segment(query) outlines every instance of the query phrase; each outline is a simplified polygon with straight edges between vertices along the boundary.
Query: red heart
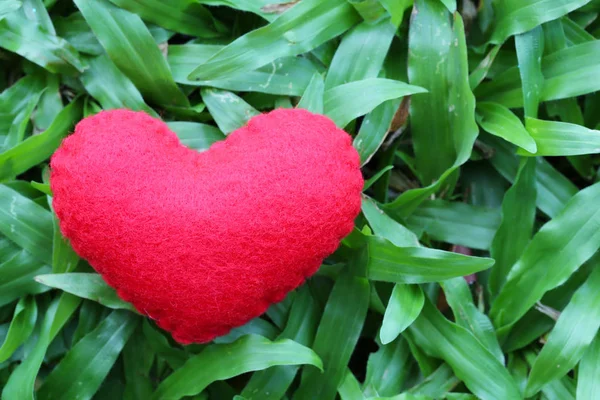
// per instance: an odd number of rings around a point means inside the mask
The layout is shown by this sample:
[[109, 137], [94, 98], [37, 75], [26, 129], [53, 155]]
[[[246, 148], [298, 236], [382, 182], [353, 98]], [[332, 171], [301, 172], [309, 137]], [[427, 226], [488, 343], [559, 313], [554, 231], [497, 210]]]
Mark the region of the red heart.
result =
[[64, 141], [51, 160], [51, 187], [54, 194], [53, 205], [60, 222], [61, 232], [70, 240], [75, 251], [89, 262], [117, 292], [119, 296], [153, 319], [181, 343], [206, 342], [259, 315], [317, 271], [323, 259], [334, 251], [343, 237], [349, 234], [360, 208], [363, 181], [359, 167], [359, 158], [348, 135], [327, 118], [298, 109], [281, 109], [252, 118], [248, 123], [202, 154], [184, 147], [166, 124], [143, 113], [123, 110], [106, 111], [80, 121], [73, 134]]

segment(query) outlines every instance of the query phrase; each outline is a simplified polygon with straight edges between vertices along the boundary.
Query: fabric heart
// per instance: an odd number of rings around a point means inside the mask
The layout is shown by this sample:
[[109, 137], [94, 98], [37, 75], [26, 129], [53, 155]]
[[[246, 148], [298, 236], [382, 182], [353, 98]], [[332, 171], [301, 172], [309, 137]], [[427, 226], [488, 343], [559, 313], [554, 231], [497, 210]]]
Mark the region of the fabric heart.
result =
[[350, 233], [360, 208], [363, 182], [359, 166], [359, 156], [352, 146], [350, 136], [335, 126], [328, 118], [297, 109], [280, 109], [252, 118], [247, 124], [202, 154], [184, 147], [166, 124], [143, 113], [124, 110], [105, 111], [81, 121], [51, 159], [51, 186], [54, 196], [53, 205], [59, 220], [62, 233], [69, 239], [75, 251], [89, 262], [118, 293], [121, 298], [132, 303], [140, 312], [154, 319], [180, 343], [207, 342], [263, 313], [270, 304], [281, 301], [288, 293], [317, 271], [323, 259], [334, 251], [343, 237]]

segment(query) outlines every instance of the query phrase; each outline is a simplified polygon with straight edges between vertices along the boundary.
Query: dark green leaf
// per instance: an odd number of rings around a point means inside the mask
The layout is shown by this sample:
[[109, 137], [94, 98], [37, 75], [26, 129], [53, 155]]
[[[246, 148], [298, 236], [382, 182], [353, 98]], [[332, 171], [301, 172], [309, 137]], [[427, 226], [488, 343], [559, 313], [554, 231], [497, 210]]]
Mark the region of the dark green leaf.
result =
[[[311, 345], [319, 322], [320, 312], [318, 305], [312, 298], [308, 286], [303, 286], [298, 292], [293, 303], [285, 329], [278, 338], [281, 339], [290, 339], [305, 346]], [[280, 399], [285, 393], [291, 384], [298, 370], [298, 366], [292, 365], [288, 366], [278, 366], [254, 373], [242, 392], [242, 396], [248, 400], [273, 400]]]
[[71, 399], [76, 398], [84, 400], [91, 399], [96, 392], [139, 322], [135, 315], [126, 311], [118, 310], [113, 312], [105, 319], [91, 332], [79, 341], [66, 355], [47, 378], [38, 393], [38, 399]]
[[[369, 284], [367, 280], [361, 277], [353, 276], [352, 271], [348, 268], [342, 275], [338, 277], [329, 297], [312, 347], [323, 361], [324, 371], [319, 371], [313, 368], [307, 368], [303, 370], [301, 382], [294, 396], [295, 400], [311, 399], [330, 400], [335, 399], [338, 387], [344, 378], [347, 366], [362, 329], [368, 308], [369, 302]], [[353, 262], [362, 264], [364, 262], [362, 254]], [[354, 299], [351, 303], [347, 300], [350, 296]]]
[[411, 99], [410, 112], [416, 165], [423, 183], [428, 185], [440, 178], [444, 172], [457, 164], [462, 164], [471, 153], [471, 148], [478, 132], [475, 120], [475, 101], [468, 82], [467, 55], [463, 24], [460, 16], [456, 14], [452, 26], [450, 15], [443, 5], [435, 1], [416, 0], [410, 27], [408, 68], [409, 79], [411, 84], [423, 87], [430, 92], [426, 95], [415, 96]]
[[490, 250], [491, 255], [496, 261], [489, 278], [488, 285], [491, 296], [496, 296], [505, 282], [513, 266], [521, 256], [532, 236], [535, 217], [535, 203], [537, 194], [535, 184], [536, 163], [534, 159], [529, 160], [525, 159], [521, 163], [515, 182], [505, 195], [502, 206], [502, 221], [494, 238]]
[[17, 366], [10, 376], [2, 392], [2, 399], [11, 400], [34, 400], [34, 390], [35, 380], [49, 345], [54, 338], [70, 318], [80, 304], [81, 299], [75, 296], [68, 294], [64, 294], [54, 300], [46, 311], [43, 322], [40, 329], [40, 334], [34, 347], [22, 363]]

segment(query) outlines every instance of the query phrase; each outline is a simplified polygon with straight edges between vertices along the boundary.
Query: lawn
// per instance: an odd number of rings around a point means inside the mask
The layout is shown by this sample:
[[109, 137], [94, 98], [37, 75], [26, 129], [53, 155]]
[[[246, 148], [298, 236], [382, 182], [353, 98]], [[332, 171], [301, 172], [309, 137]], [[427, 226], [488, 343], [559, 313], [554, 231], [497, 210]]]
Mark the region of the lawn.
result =
[[[581, 399], [600, 399], [600, 134], [600, 0], [139, 0], [0, 0], [0, 391], [2, 400], [112, 400], [231, 399], [242, 400]], [[351, 136], [364, 179], [360, 211], [350, 232], [312, 277], [260, 316], [209, 342], [182, 345], [147, 316], [122, 299], [71, 246], [53, 209], [50, 159], [79, 121], [109, 109], [139, 110], [164, 121], [190, 151], [205, 152], [259, 114], [280, 108], [302, 108], [328, 117]], [[225, 282], [233, 297], [239, 288], [257, 282]], [[338, 189], [324, 177], [319, 187]], [[176, 196], [194, 198], [183, 186]], [[282, 178], [273, 188], [296, 183]], [[276, 262], [280, 255], [275, 251], [265, 263]], [[166, 250], [156, 246], [156, 258], [163, 257]], [[318, 138], [306, 146], [321, 146]]]

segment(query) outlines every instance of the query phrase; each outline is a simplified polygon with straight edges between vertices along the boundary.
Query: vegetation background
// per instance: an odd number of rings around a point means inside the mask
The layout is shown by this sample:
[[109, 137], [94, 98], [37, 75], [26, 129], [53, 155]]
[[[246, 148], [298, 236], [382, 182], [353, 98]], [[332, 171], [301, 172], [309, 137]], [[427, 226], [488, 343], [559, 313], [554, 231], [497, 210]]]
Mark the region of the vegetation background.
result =
[[[275, 0], [0, 0], [0, 329], [0, 386], [3, 400], [142, 399], [336, 399], [600, 399], [600, 256], [600, 185], [598, 181], [600, 102], [600, 0], [304, 0], [282, 3]], [[353, 136], [366, 179], [362, 212], [352, 233], [311, 280], [260, 317], [209, 344], [183, 347], [121, 300], [63, 240], [52, 212], [47, 160], [80, 119], [104, 109], [123, 107], [144, 111], [164, 119], [187, 146], [202, 152], [260, 112], [280, 107], [301, 107], [326, 114]]]

